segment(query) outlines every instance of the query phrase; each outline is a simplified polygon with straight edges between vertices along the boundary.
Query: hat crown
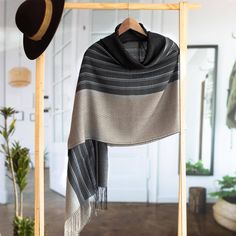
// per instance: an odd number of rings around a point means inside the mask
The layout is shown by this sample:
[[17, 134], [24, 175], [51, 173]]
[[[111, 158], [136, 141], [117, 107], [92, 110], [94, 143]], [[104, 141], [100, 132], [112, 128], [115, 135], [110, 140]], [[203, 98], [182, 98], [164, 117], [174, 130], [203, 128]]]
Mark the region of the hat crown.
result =
[[46, 9], [46, 4], [44, 0], [27, 0], [21, 4], [16, 13], [15, 20], [16, 24], [20, 31], [26, 35], [27, 37], [31, 37], [32, 36], [37, 32], [41, 25], [43, 21]]

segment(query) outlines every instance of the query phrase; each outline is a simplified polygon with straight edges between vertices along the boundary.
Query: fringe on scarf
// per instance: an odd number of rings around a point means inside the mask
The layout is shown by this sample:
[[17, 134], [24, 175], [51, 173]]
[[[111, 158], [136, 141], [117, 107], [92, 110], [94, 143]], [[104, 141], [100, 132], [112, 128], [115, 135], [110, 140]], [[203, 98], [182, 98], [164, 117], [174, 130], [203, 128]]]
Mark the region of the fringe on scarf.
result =
[[65, 221], [64, 230], [64, 236], [78, 236], [85, 226], [85, 225], [89, 223], [93, 217], [98, 215], [98, 211], [101, 210], [106, 210], [107, 208], [107, 187], [98, 187], [98, 189], [95, 195], [84, 201], [72, 215]]

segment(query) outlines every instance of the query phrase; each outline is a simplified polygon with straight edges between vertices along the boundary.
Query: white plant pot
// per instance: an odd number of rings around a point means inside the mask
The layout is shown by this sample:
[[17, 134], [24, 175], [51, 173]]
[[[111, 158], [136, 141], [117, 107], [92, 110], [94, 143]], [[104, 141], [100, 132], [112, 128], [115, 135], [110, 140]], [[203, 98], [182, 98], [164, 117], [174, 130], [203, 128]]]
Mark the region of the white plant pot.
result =
[[214, 218], [218, 224], [232, 231], [236, 232], [236, 204], [232, 203], [229, 202], [223, 199], [219, 199], [213, 206], [213, 212]]

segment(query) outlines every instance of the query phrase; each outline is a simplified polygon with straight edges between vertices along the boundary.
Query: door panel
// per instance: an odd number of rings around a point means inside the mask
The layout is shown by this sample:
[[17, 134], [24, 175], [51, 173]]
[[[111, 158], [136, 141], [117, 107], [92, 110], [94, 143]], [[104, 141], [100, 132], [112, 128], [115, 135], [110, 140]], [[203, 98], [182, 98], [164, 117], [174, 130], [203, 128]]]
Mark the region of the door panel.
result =
[[147, 202], [147, 188], [148, 170], [147, 166], [148, 162], [147, 153], [147, 145], [138, 145], [140, 146], [120, 147], [109, 147], [109, 171], [108, 194], [108, 200], [111, 201], [137, 202]]

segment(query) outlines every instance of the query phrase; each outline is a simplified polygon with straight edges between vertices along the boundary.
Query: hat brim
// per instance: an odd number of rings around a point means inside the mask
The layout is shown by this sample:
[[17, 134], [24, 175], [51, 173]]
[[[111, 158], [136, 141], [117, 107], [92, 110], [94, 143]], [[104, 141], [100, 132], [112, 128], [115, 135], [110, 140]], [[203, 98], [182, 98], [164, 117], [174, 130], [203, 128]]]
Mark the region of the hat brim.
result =
[[28, 38], [28, 37], [24, 35], [23, 38], [23, 42], [24, 50], [26, 55], [29, 59], [33, 60], [40, 56], [46, 49], [47, 47], [50, 43], [57, 29], [60, 22], [64, 7], [64, 0], [52, 0], [53, 10], [51, 22], [45, 34], [41, 40], [37, 41], [32, 40]]

